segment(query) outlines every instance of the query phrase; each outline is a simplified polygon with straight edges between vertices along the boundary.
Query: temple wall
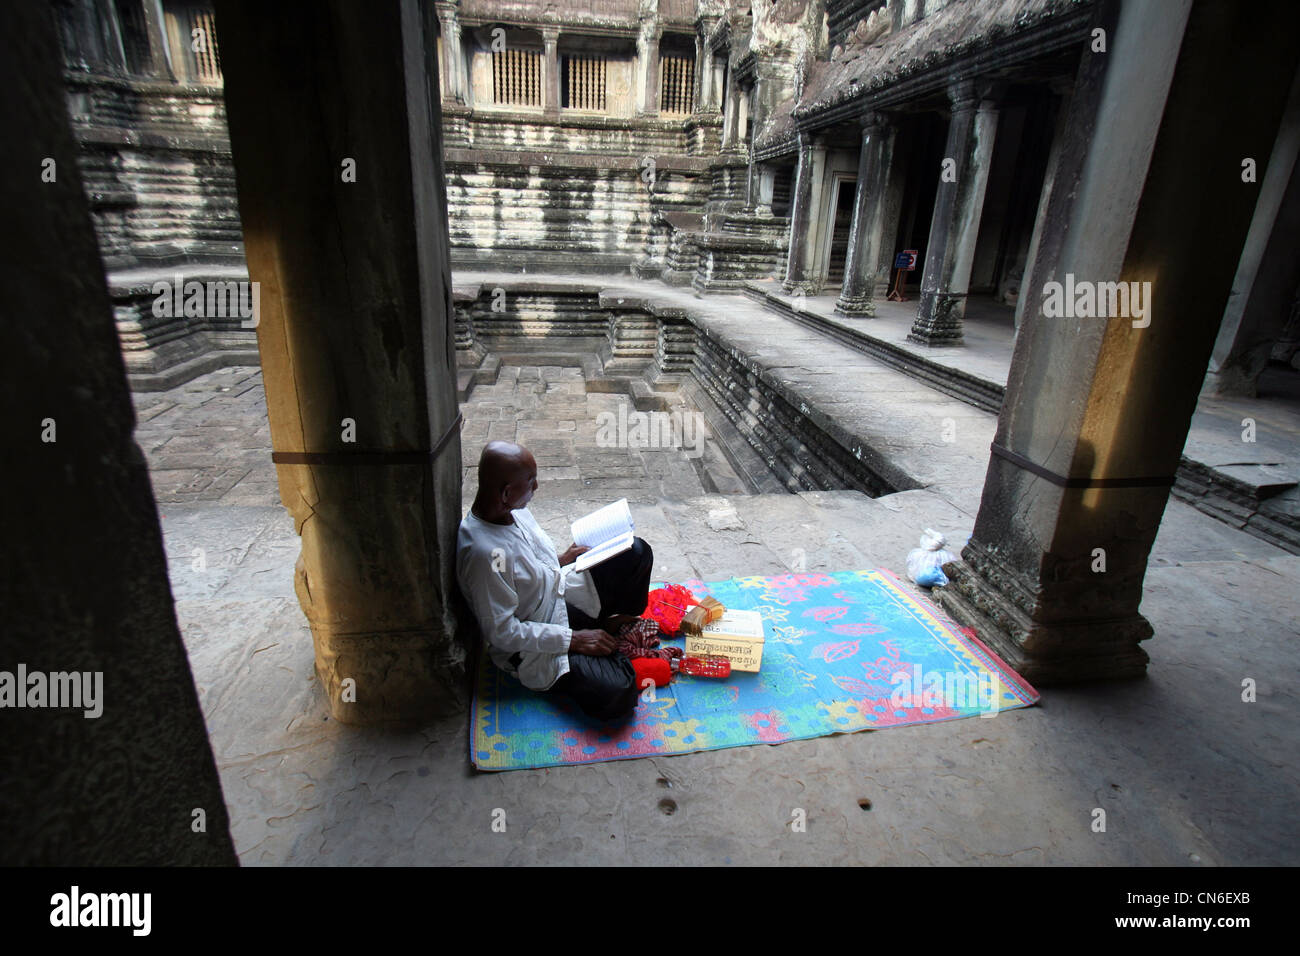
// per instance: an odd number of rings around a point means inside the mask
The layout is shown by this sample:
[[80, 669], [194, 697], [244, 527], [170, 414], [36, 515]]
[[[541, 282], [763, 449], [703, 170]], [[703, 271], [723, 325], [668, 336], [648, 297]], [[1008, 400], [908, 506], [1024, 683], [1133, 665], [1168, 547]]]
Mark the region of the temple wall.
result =
[[233, 168], [225, 125], [225, 112], [220, 89], [151, 82], [141, 82], [69, 72], [64, 81], [74, 134], [80, 149], [79, 162], [103, 258], [109, 269], [197, 258], [231, 262], [242, 262], [242, 235], [235, 201]]
[[650, 167], [632, 156], [596, 159], [567, 153], [546, 164], [526, 155], [490, 151], [448, 150], [446, 173], [453, 261], [510, 269], [529, 266], [624, 271], [643, 258], [664, 262], [668, 239], [657, 213], [703, 205], [709, 185], [699, 164], [686, 163], [683, 158], [667, 157], [653, 167], [653, 182], [645, 181]]

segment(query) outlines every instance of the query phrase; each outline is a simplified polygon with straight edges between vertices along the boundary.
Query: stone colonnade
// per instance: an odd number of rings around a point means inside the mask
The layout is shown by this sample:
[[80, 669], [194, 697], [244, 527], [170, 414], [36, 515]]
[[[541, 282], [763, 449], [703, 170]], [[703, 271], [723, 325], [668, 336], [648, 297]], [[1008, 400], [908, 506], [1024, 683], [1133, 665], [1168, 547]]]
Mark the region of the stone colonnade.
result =
[[[461, 38], [462, 27], [459, 15], [459, 0], [436, 0], [434, 5], [442, 39], [442, 54], [439, 66], [443, 104], [467, 105], [469, 100], [469, 80], [467, 63]], [[657, 116], [660, 109], [660, 44], [664, 28], [657, 12], [648, 12], [639, 18], [636, 42], [635, 95], [638, 115]], [[716, 21], [717, 17], [701, 17], [697, 24], [695, 76], [693, 91], [696, 112], [717, 112], [717, 83], [713, 50], [702, 38]], [[557, 116], [561, 107], [561, 70], [558, 49], [562, 28], [558, 25], [542, 26], [544, 82], [542, 92], [542, 103], [545, 114]]]
[[[974, 536], [935, 598], [1029, 679], [1044, 683], [1141, 675], [1148, 659], [1139, 645], [1152, 631], [1138, 610], [1147, 565], [1216, 336], [1221, 354], [1231, 355], [1249, 321], [1220, 329], [1236, 274], [1249, 267], [1269, 276], [1274, 315], [1294, 289], [1300, 266], [1281, 251], [1300, 208], [1296, 193], [1300, 92], [1275, 78], [1296, 76], [1296, 55], [1278, 30], [1258, 31], [1258, 16], [1229, 5], [1180, 0], [1167, 12], [1102, 0], [1094, 22], [1111, 39], [1107, 54], [1085, 52], [1059, 116], [1027, 262], [1023, 316]], [[998, 122], [997, 87], [975, 80], [952, 83], [944, 164], [934, 203], [917, 314], [909, 338], [924, 345], [958, 344]], [[889, 116], [864, 113], [856, 199], [838, 312], [870, 316], [893, 147]], [[821, 209], [828, 145], [814, 129], [801, 127], [785, 289], [821, 291], [814, 228], [829, 213]], [[1045, 315], [1045, 297], [1029, 291], [1077, 282], [1115, 297], [1100, 318]], [[1259, 185], [1242, 178], [1242, 156], [1260, 157]], [[1224, 70], [1222, 50], [1233, 50], [1231, 70]]]
[[[1276, 139], [1255, 159], [1261, 196], [1247, 241], [1239, 254], [1238, 270], [1203, 388], [1209, 393], [1254, 396], [1256, 381], [1285, 322], [1300, 301], [1300, 259], [1293, 254], [1291, 237], [1300, 226], [1300, 77], [1290, 80], [1290, 93]], [[962, 345], [964, 315], [998, 129], [999, 99], [1006, 84], [974, 77], [953, 82], [946, 91], [950, 106], [942, 167], [934, 172], [939, 178], [920, 275], [920, 296], [908, 340], [926, 346]], [[861, 116], [862, 139], [854, 207], [843, 280], [835, 311], [848, 316], [873, 316], [877, 270], [892, 238], [884, 228], [896, 122], [890, 114], [870, 109]], [[821, 134], [809, 126], [801, 129], [785, 289], [819, 293], [822, 280], [819, 227], [834, 210], [822, 209], [826, 146]], [[1022, 248], [1025, 270], [1016, 309], [1016, 326], [1023, 324], [1029, 290], [1043, 285], [1031, 272], [1060, 157], [1074, 86], [1060, 77], [1046, 82], [1061, 103], [1050, 144], [1034, 227], [1027, 250]], [[772, 166], [753, 163], [747, 208], [761, 212], [771, 189]], [[733, 130], [734, 109], [724, 126], [724, 143]]]
[[[922, 274], [918, 310], [909, 338], [923, 345], [957, 345], [962, 341], [962, 322], [993, 153], [998, 115], [991, 84], [979, 89], [972, 80], [954, 82], [948, 91], [951, 108], [943, 166], [934, 172], [939, 178]], [[877, 267], [890, 237], [885, 235], [886, 206], [897, 130], [896, 120], [884, 111], [867, 111], [860, 119], [862, 135], [855, 199], [845, 266], [845, 275], [835, 310], [847, 316], [873, 316]], [[801, 131], [791, 220], [786, 290], [820, 291], [817, 226], [831, 211], [821, 209], [827, 145], [816, 132]], [[770, 183], [771, 171], [759, 170], [753, 176], [761, 197], [765, 177]]]

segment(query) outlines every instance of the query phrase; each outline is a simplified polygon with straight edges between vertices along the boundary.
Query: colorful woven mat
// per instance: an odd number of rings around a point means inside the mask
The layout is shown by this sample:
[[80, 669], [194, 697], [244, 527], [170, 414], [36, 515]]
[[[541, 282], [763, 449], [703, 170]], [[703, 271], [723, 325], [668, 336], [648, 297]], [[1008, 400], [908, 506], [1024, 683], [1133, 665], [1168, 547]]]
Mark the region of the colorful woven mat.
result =
[[530, 691], [480, 656], [471, 729], [471, 761], [484, 771], [535, 768], [726, 748], [993, 714], [1034, 704], [1040, 695], [978, 640], [939, 619], [931, 602], [914, 597], [894, 576], [881, 570], [739, 578], [717, 583], [682, 581], [698, 598], [710, 593], [728, 608], [759, 610], [766, 624], [761, 673], [735, 673], [723, 680], [681, 676], [668, 686], [643, 693], [633, 720], [618, 725], [589, 720], [572, 702], [560, 696]]

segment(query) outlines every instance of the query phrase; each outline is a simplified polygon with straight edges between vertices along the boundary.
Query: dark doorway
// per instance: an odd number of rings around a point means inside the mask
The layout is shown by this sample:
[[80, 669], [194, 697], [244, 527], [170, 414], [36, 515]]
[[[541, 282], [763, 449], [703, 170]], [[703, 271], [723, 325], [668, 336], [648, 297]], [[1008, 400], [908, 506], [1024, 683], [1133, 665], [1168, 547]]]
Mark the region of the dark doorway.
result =
[[839, 287], [843, 281], [856, 192], [856, 179], [844, 179], [838, 183], [835, 204], [835, 209], [829, 253], [826, 282], [828, 286]]
[[947, 135], [947, 117], [936, 113], [924, 113], [912, 117], [901, 125], [900, 134], [903, 155], [909, 171], [905, 184], [898, 231], [894, 239], [894, 253], [907, 249], [918, 250], [918, 265], [917, 276], [919, 280], [919, 264], [925, 261], [926, 249]]

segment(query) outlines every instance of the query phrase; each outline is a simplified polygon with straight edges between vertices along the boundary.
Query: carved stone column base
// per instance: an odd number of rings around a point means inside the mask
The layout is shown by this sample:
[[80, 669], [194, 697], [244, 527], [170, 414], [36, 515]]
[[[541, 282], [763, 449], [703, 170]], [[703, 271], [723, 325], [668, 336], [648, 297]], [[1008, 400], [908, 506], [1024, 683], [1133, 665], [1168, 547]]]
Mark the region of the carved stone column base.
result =
[[963, 343], [962, 320], [964, 313], [966, 295], [922, 291], [917, 316], [907, 337], [909, 341], [929, 346], [942, 346], [959, 345]]
[[943, 566], [951, 584], [933, 590], [933, 598], [957, 623], [973, 628], [981, 641], [1030, 683], [1041, 686], [1145, 676], [1148, 655], [1137, 645], [1154, 633], [1151, 625], [1139, 614], [1108, 620], [1037, 622], [992, 582], [962, 561]]
[[874, 297], [858, 296], [847, 297], [841, 296], [834, 307], [836, 313], [850, 317], [874, 317], [876, 313]]
[[331, 718], [352, 726], [377, 726], [395, 729], [419, 727], [438, 717], [449, 716], [464, 707], [463, 693], [457, 682], [458, 671], [448, 662], [435, 659], [434, 648], [450, 643], [451, 635], [427, 631], [336, 634], [314, 625], [312, 629], [315, 652], [315, 671], [327, 701]]

